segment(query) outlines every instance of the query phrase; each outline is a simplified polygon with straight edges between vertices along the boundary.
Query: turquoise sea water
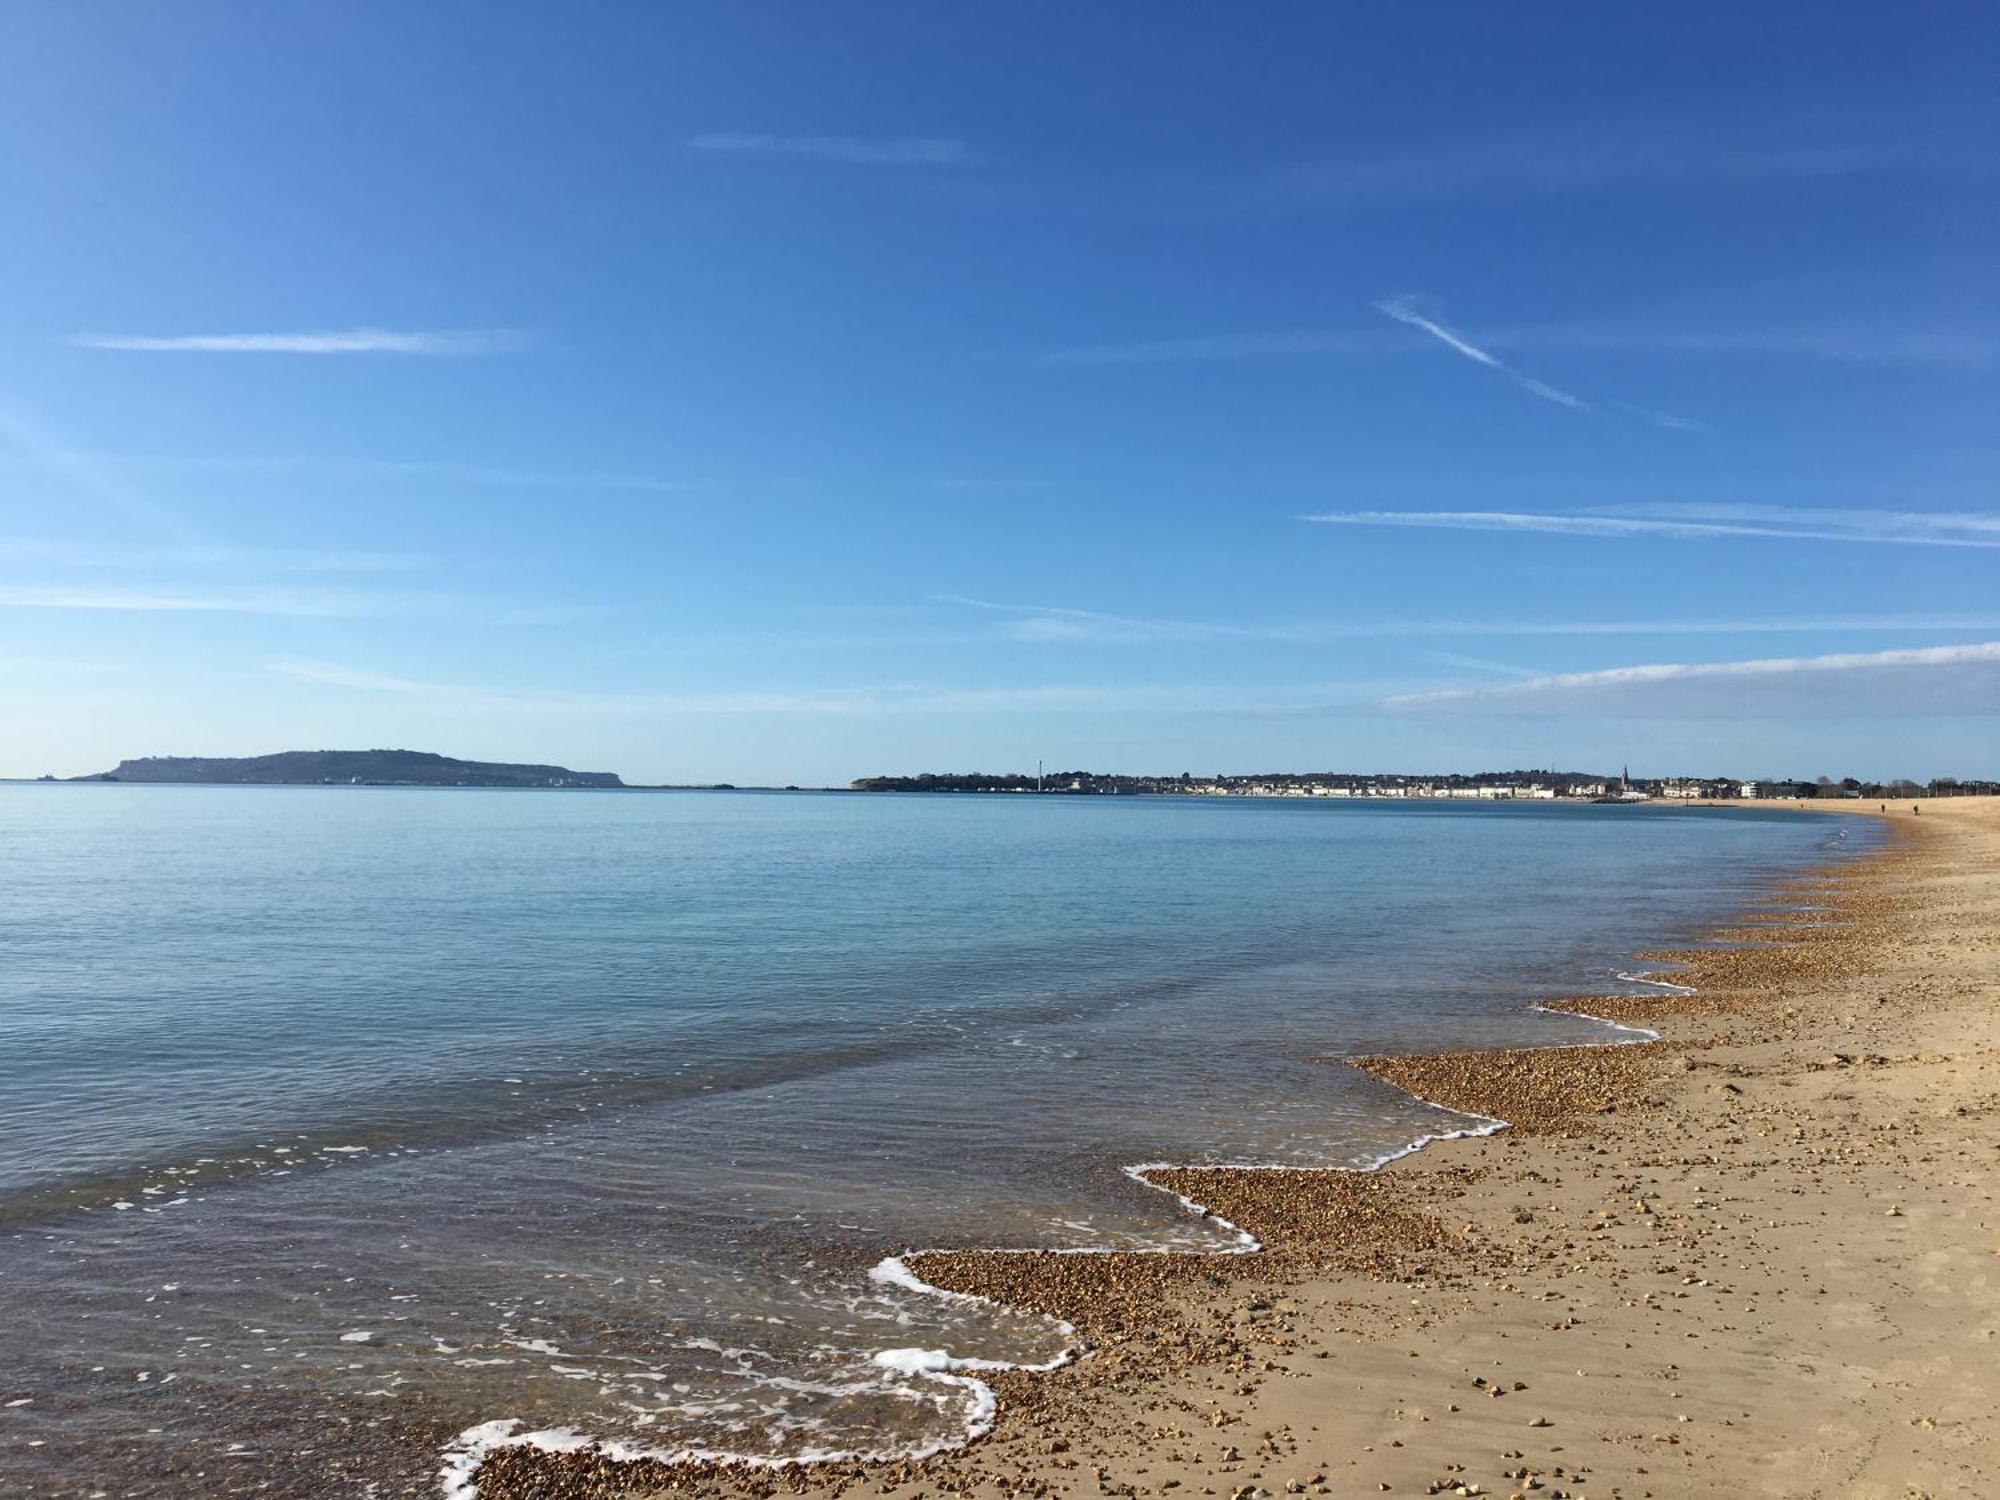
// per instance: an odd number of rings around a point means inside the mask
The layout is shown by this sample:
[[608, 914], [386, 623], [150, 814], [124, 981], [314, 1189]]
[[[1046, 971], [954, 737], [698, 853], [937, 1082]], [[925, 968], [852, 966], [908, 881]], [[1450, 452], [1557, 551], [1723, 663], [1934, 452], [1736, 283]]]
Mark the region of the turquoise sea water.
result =
[[978, 1421], [982, 1389], [885, 1350], [1039, 1364], [1071, 1342], [1045, 1321], [931, 1298], [867, 1275], [882, 1255], [917, 1244], [1210, 1245], [1225, 1239], [1119, 1170], [1141, 1160], [1367, 1165], [1466, 1121], [1322, 1059], [1358, 1052], [1615, 1040], [1610, 1027], [1529, 1009], [1539, 999], [1629, 990], [1632, 952], [1681, 939], [1782, 873], [1868, 846], [1868, 825], [1767, 809], [750, 794], [676, 794], [0, 785], [0, 1320], [10, 1342], [0, 1404], [0, 1489], [27, 1494], [186, 1494], [163, 1466], [207, 1462], [204, 1493], [329, 1494], [337, 1474], [388, 1493], [437, 1493], [452, 1433], [507, 1419], [661, 1452], [903, 1451], [957, 1440]]

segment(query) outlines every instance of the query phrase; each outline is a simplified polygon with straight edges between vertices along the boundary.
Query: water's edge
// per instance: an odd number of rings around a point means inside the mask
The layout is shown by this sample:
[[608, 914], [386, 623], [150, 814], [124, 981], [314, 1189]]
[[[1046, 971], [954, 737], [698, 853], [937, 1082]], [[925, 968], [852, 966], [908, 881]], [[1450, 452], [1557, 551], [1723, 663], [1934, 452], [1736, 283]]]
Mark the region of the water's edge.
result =
[[[877, 1351], [872, 1361], [886, 1371], [958, 1387], [969, 1394], [969, 1414], [964, 1431], [916, 1448], [819, 1450], [779, 1457], [688, 1446], [673, 1450], [600, 1439], [566, 1428], [522, 1431], [519, 1419], [499, 1418], [466, 1428], [442, 1450], [439, 1476], [445, 1500], [478, 1500], [478, 1471], [487, 1458], [503, 1449], [529, 1447], [553, 1454], [589, 1451], [615, 1461], [651, 1460], [671, 1465], [718, 1464], [757, 1470], [784, 1470], [828, 1463], [872, 1463], [920, 1460], [964, 1448], [991, 1433], [997, 1414], [997, 1394], [978, 1374], [1000, 1371], [1050, 1372], [1075, 1362], [1090, 1351], [1071, 1324], [1048, 1316], [1047, 1326], [1069, 1342], [1048, 1362], [1033, 1364], [955, 1356], [943, 1349], [893, 1348]], [[1255, 1235], [1188, 1196], [1154, 1182], [1148, 1174], [1179, 1169], [1375, 1173], [1438, 1142], [1491, 1136], [1510, 1128], [1509, 1121], [1450, 1109], [1403, 1088], [1406, 1097], [1466, 1121], [1464, 1128], [1428, 1133], [1361, 1166], [1318, 1166], [1260, 1161], [1142, 1162], [1121, 1168], [1126, 1177], [1174, 1198], [1184, 1212], [1236, 1236], [1234, 1244], [1219, 1250], [1189, 1250], [1169, 1245], [1142, 1247], [978, 1247], [980, 1255], [1257, 1254], [1266, 1248]], [[952, 1303], [1004, 1306], [995, 1299], [936, 1286], [923, 1280], [909, 1264], [934, 1251], [913, 1248], [885, 1257], [868, 1272], [870, 1280]], [[1525, 1009], [1592, 1020], [1615, 1032], [1604, 1040], [1553, 1044], [1521, 1050], [1554, 1051], [1629, 1045], [1660, 1040], [1660, 1033], [1567, 1007], [1560, 1011], [1539, 1002]], [[1618, 971], [1616, 979], [1678, 995], [1697, 994], [1696, 987], [1659, 978], [1648, 971]], [[1841, 867], [1826, 861], [1769, 877], [1771, 883], [1810, 879]], [[1827, 841], [1837, 849], [1845, 838], [1840, 828]], [[1711, 926], [1727, 926], [1731, 913], [1718, 914]]]

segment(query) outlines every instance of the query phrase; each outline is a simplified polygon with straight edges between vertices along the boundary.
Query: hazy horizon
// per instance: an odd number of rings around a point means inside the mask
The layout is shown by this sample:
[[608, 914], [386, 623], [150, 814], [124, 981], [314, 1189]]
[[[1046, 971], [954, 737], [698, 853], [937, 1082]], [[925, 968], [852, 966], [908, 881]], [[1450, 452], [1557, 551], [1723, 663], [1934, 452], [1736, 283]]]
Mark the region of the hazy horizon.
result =
[[[1241, 778], [1331, 775], [1381, 779], [1504, 775], [1601, 776], [1611, 781], [1628, 774], [1636, 781], [1667, 779], [1840, 782], [1848, 778], [1879, 783], [1909, 781], [1920, 785], [1931, 779], [1893, 774], [1873, 778], [1781, 767], [1760, 772], [1696, 767], [1678, 767], [1635, 770], [1628, 763], [1606, 766], [1585, 764], [1396, 766], [1390, 765], [1259, 765], [1203, 771], [1072, 765], [1055, 766], [1044, 763], [1028, 766], [1005, 765], [926, 768], [936, 774], [955, 776], [1046, 776], [1051, 780], [1076, 773], [1166, 780], [1188, 775], [1197, 782]], [[621, 773], [616, 767], [569, 765], [558, 762], [496, 762], [596, 775], [611, 773], [633, 790], [832, 791], [878, 776], [918, 776], [925, 773], [860, 773], [841, 781], [813, 782], [696, 781], [650, 782]], [[408, 746], [352, 747], [293, 747], [293, 753], [436, 754], [447, 760], [471, 764], [497, 764], [492, 757], [452, 754]], [[434, 790], [593, 790], [589, 787], [487, 787], [381, 782], [368, 784]], [[166, 755], [121, 757], [118, 765], [135, 760], [255, 760], [288, 752], [265, 752], [255, 756]], [[311, 781], [233, 782], [150, 782], [142, 779], [133, 785], [312, 786]], [[54, 778], [60, 782], [93, 783], [119, 766], [105, 766], [101, 771]], [[46, 782], [50, 775], [28, 776], [0, 772], [0, 782]], [[1992, 777], [1954, 777], [1941, 772], [1939, 778], [1989, 782]]]

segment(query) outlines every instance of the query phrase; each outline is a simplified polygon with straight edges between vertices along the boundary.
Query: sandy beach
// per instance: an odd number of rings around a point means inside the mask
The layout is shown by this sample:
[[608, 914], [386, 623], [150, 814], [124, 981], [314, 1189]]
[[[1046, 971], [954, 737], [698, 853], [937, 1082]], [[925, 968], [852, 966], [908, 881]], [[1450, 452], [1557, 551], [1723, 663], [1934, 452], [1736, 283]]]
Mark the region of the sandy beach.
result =
[[925, 1281], [1044, 1310], [1075, 1323], [1091, 1352], [1064, 1370], [991, 1375], [1001, 1405], [990, 1437], [925, 1462], [759, 1471], [689, 1469], [505, 1448], [478, 1475], [482, 1497], [738, 1492], [1084, 1495], [1477, 1494], [1508, 1496], [1946, 1496], [1985, 1493], [2000, 1470], [2000, 1217], [1993, 1200], [2000, 1092], [1991, 1013], [2000, 983], [2000, 800], [1892, 804], [1885, 850], [1788, 883], [1705, 946], [1641, 957], [1694, 993], [1575, 1001], [1570, 1008], [1661, 1032], [1659, 1041], [1612, 1047], [1353, 1060], [1385, 1083], [1511, 1126], [1501, 1134], [1437, 1143], [1374, 1174], [1171, 1169], [1150, 1178], [1253, 1233], [1267, 1248], [1259, 1255], [996, 1255], [970, 1251], [914, 1258]]

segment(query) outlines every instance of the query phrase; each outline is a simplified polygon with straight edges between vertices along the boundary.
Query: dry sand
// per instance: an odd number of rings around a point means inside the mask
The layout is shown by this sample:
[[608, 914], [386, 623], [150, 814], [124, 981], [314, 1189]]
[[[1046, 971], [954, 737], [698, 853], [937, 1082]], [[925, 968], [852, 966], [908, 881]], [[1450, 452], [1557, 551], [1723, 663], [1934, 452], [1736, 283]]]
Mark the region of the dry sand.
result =
[[1080, 1495], [1471, 1494], [1562, 1497], [1975, 1495], [2000, 1487], [2000, 1067], [1992, 1012], [2000, 995], [2000, 799], [1892, 804], [1893, 847], [1782, 891], [1822, 911], [1759, 915], [1717, 936], [1761, 946], [1649, 955], [1685, 967], [1698, 995], [1575, 1001], [1575, 1008], [1662, 1030], [1653, 1045], [1361, 1060], [1369, 1071], [1436, 1101], [1514, 1122], [1504, 1135], [1439, 1144], [1378, 1174], [1163, 1170], [1154, 1179], [1257, 1233], [1271, 1249], [1262, 1256], [928, 1256], [916, 1268], [934, 1283], [995, 1294], [1072, 1319], [1093, 1343], [1090, 1356], [1055, 1374], [997, 1376], [1003, 1411], [991, 1438], [924, 1464], [811, 1468], [770, 1476], [503, 1451], [480, 1474], [490, 1500], [673, 1493]]

